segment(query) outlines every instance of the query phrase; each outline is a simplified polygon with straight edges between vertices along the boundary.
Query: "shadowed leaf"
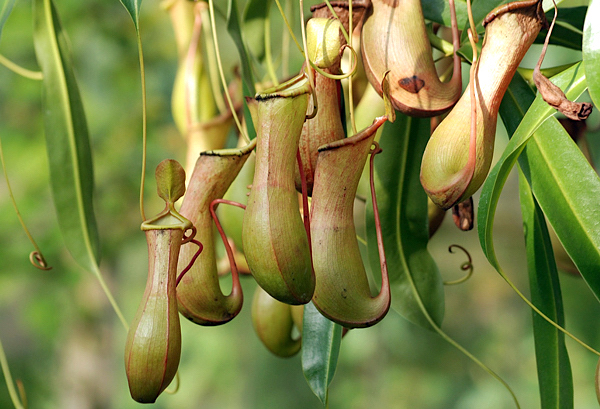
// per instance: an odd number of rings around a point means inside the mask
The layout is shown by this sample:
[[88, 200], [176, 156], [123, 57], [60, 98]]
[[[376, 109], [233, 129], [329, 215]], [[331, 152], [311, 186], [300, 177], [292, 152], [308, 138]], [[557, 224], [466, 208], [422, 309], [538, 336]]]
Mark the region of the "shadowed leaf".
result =
[[[534, 198], [530, 188], [521, 172], [519, 180], [521, 207], [524, 226], [531, 296], [531, 302], [550, 318], [564, 327], [564, 313], [559, 279], [551, 242], [543, 213]], [[573, 408], [573, 382], [569, 358], [565, 343], [565, 338], [564, 334], [533, 311], [533, 327], [538, 377], [542, 409], [566, 409]]]
[[302, 366], [305, 377], [312, 391], [321, 401], [325, 406], [327, 403], [328, 391], [328, 387], [335, 373], [340, 347], [342, 335], [342, 327], [323, 317], [312, 303], [305, 304], [304, 310], [302, 338]]
[[43, 74], [43, 105], [46, 142], [54, 202], [62, 235], [71, 254], [80, 265], [90, 271], [96, 271], [99, 258], [99, 240], [93, 205], [93, 167], [87, 125], [83, 107], [73, 70], [69, 43], [66, 35], [61, 26], [57, 12], [51, 0], [34, 0], [34, 42], [37, 59]]

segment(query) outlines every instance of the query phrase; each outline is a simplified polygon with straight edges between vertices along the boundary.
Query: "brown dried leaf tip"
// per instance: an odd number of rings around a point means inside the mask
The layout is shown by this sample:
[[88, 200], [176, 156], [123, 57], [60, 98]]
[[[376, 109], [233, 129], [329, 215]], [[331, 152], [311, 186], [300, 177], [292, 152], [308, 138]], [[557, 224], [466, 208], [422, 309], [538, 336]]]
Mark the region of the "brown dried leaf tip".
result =
[[546, 103], [556, 109], [570, 119], [577, 121], [586, 120], [591, 113], [593, 108], [592, 103], [582, 102], [574, 102], [567, 99], [563, 91], [542, 74], [540, 70], [548, 45], [549, 40], [555, 23], [558, 12], [555, 4], [555, 12], [554, 17], [547, 34], [541, 54], [533, 74], [533, 79], [539, 92]]

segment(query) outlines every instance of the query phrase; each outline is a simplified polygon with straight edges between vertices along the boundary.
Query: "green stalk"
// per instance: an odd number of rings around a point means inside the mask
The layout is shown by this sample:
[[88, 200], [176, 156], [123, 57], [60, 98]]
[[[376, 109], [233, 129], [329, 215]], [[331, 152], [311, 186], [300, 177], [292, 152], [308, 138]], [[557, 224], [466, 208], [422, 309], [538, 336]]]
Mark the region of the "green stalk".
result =
[[4, 56], [0, 54], [0, 63], [10, 70], [21, 76], [34, 80], [43, 80], [43, 74], [39, 71], [35, 71], [29, 70], [15, 63]]
[[0, 341], [0, 365], [3, 374], [5, 378], [10, 397], [15, 409], [25, 409], [21, 402], [15, 389], [14, 385], [8, 364], [1, 340]]

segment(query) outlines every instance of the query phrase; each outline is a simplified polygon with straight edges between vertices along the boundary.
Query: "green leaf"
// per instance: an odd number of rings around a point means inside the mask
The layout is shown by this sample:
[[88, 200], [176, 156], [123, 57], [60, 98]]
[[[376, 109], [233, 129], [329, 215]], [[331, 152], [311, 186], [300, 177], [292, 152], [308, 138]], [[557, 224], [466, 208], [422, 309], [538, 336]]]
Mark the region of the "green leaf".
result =
[[[549, 44], [557, 45], [575, 50], [581, 50], [582, 44], [582, 36], [580, 33], [576, 32], [569, 28], [557, 25], [555, 25], [550, 38]], [[547, 30], [541, 30], [534, 42], [537, 44], [544, 44], [547, 33]]]
[[0, 12], [0, 37], [4, 26], [13, 8], [16, 1], [17, 0], [6, 0], [2, 9]]
[[184, 169], [176, 160], [166, 159], [158, 164], [155, 172], [155, 176], [157, 184], [157, 191], [159, 196], [167, 203], [172, 204], [184, 195], [185, 191], [185, 180], [186, 178]]
[[267, 20], [271, 7], [272, 0], [250, 0], [246, 5], [243, 16], [243, 20], [244, 32], [248, 34], [244, 38], [246, 39], [249, 50], [257, 59], [262, 60], [265, 55], [265, 35], [270, 35], [270, 33], [265, 33], [265, 21]]
[[96, 271], [99, 258], [99, 239], [93, 207], [93, 165], [87, 126], [84, 111], [74, 73], [68, 39], [61, 26], [57, 12], [51, 0], [34, 0], [34, 42], [37, 59], [43, 74], [43, 108], [47, 150], [49, 161], [51, 182], [56, 212], [63, 237], [70, 252], [79, 264], [90, 271]]
[[139, 15], [141, 4], [141, 0], [120, 0], [120, 1], [127, 10], [129, 13], [133, 21], [136, 31], [139, 31]]
[[[450, 27], [451, 26], [450, 9], [448, 0], [422, 0], [422, 7], [424, 18], [431, 21]], [[458, 26], [463, 27], [467, 21], [467, 10], [466, 1], [462, 0], [455, 0], [455, 4]]]
[[[571, 26], [576, 30], [583, 31], [584, 27], [584, 23], [588, 8], [587, 6], [580, 6], [576, 7], [568, 7], [560, 8], [558, 14], [557, 21], [557, 25], [567, 25]], [[545, 15], [550, 22], [554, 15], [554, 9], [552, 6]]]
[[[245, 96], [254, 96], [256, 92], [255, 85], [251, 65], [251, 59], [244, 42], [240, 23], [240, 19], [236, 1], [234, 0], [229, 0], [228, 4], [227, 21], [227, 29], [233, 40], [240, 56], [242, 67], [242, 77], [244, 85], [248, 89], [244, 89]], [[249, 91], [249, 95], [245, 93]]]
[[595, 296], [600, 300], [600, 277], [597, 269], [600, 264], [600, 230], [597, 225], [600, 218], [600, 210], [597, 205], [600, 200], [600, 179], [579, 149], [558, 121], [552, 119], [529, 143], [519, 162], [533, 190], [535, 196], [567, 253], [571, 258]]
[[[485, 30], [482, 24], [486, 16], [493, 10], [497, 7], [507, 2], [507, 0], [480, 0], [472, 2], [472, 13], [476, 31], [481, 35]], [[468, 36], [467, 29], [471, 26], [467, 20], [463, 26], [463, 30], [461, 36], [461, 43], [465, 43], [468, 44]]]
[[[235, 0], [229, 0], [228, 4], [227, 19], [227, 29], [233, 40], [240, 56], [242, 67], [242, 90], [244, 96], [254, 97], [256, 93], [254, 77], [252, 71], [251, 59], [243, 39], [238, 8]], [[250, 112], [245, 102], [243, 111], [249, 138], [252, 140], [256, 137], [256, 133]]]
[[[584, 21], [586, 15], [587, 7], [572, 7], [568, 8], [563, 8], [559, 9], [558, 16], [549, 43], [577, 50], [581, 50], [582, 44], [582, 36]], [[540, 44], [544, 43], [547, 33], [547, 29], [542, 29], [536, 38], [535, 43]], [[554, 8], [551, 8], [546, 14], [546, 20], [550, 23], [554, 16]]]
[[[488, 259], [495, 268], [500, 269], [493, 246], [493, 219], [499, 195], [510, 171], [528, 141], [527, 149], [520, 161], [521, 166], [542, 209], [556, 232], [558, 237], [596, 297], [600, 299], [600, 277], [597, 273], [597, 267], [600, 263], [600, 230], [597, 226], [600, 219], [600, 210], [597, 205], [600, 198], [600, 180], [566, 132], [555, 118], [547, 119], [556, 112], [538, 96], [527, 110], [533, 92], [517, 74], [511, 83], [499, 111], [508, 129], [527, 111], [497, 164], [493, 168], [482, 188], [478, 215], [479, 237], [482, 248]], [[578, 63], [569, 69], [554, 77], [553, 82], [561, 88], [569, 99], [576, 99], [586, 88], [585, 76], [582, 64]], [[529, 99], [523, 98], [529, 92]], [[513, 117], [520, 112], [520, 117]]]
[[[432, 329], [430, 318], [439, 326], [443, 320], [444, 310], [444, 297], [443, 282], [435, 262], [427, 250], [428, 237], [428, 221], [427, 198], [419, 180], [421, 159], [430, 134], [429, 120], [408, 117], [398, 113], [395, 123], [385, 123], [379, 144], [384, 151], [375, 158], [374, 180], [381, 221], [381, 225], [392, 293], [392, 308], [410, 321], [425, 328]], [[372, 271], [380, 271], [376, 234], [372, 204], [367, 206], [367, 239], [369, 259]]]
[[328, 393], [328, 387], [335, 373], [340, 349], [342, 334], [342, 327], [324, 317], [311, 302], [305, 305], [304, 309], [302, 339], [302, 366], [304, 375], [309, 385], [313, 392], [321, 401], [323, 405], [327, 405]]
[[[523, 218], [527, 255], [529, 277], [532, 303], [548, 317], [560, 325], [564, 327], [564, 315], [559, 278], [549, 235], [544, 216], [523, 174], [520, 172], [519, 183], [521, 207]], [[564, 334], [533, 311], [533, 328], [540, 395], [542, 409], [566, 409], [573, 408], [573, 382], [569, 358], [565, 343]]]
[[583, 44], [582, 53], [583, 51], [583, 60], [588, 79], [589, 94], [597, 107], [600, 105], [600, 24], [597, 23], [600, 18], [600, 0], [590, 0], [587, 14], [584, 25]]

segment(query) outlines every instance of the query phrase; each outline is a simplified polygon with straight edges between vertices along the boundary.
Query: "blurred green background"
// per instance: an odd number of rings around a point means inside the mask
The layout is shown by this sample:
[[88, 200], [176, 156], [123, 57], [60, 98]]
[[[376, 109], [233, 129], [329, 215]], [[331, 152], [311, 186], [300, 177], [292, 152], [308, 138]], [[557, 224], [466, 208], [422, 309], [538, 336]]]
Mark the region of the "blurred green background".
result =
[[[32, 251], [12, 209], [4, 179], [0, 180], [0, 333], [14, 378], [24, 381], [30, 408], [67, 409], [133, 408], [141, 406], [130, 399], [123, 364], [125, 333], [93, 276], [77, 266], [63, 245], [55, 217], [49, 184], [40, 107], [40, 83], [20, 77], [0, 66], [0, 129], [8, 172], [20, 210], [53, 269], [45, 273], [30, 266], [27, 255]], [[147, 272], [146, 241], [139, 229], [138, 189], [141, 164], [141, 106], [137, 50], [132, 22], [119, 1], [55, 1], [71, 41], [93, 145], [96, 191], [95, 204], [102, 245], [102, 270], [128, 320], [132, 320], [145, 285]], [[414, 326], [391, 311], [384, 321], [372, 328], [352, 331], [344, 338], [338, 368], [330, 390], [330, 408], [499, 409], [513, 407], [511, 397], [501, 385], [435, 334]], [[250, 324], [249, 307], [254, 285], [251, 279], [244, 279], [246, 303], [241, 315], [227, 325], [207, 329], [182, 320], [183, 342], [180, 391], [174, 396], [163, 394], [153, 408], [317, 408], [321, 406], [303, 378], [299, 356], [287, 360], [274, 357], [260, 343]], [[530, 310], [489, 266], [479, 248], [476, 232], [459, 233], [448, 216], [429, 246], [445, 279], [458, 278], [464, 255], [447, 253], [449, 244], [460, 244], [472, 252], [475, 276], [464, 284], [446, 288], [446, 317], [442, 328], [504, 378], [514, 388], [523, 408], [539, 407]], [[157, 212], [163, 207], [154, 194], [153, 169], [163, 158], [185, 159], [185, 144], [171, 121], [170, 97], [177, 61], [170, 21], [157, 0], [144, 0], [141, 21], [148, 85], [149, 149], [146, 212]], [[505, 270], [526, 294], [528, 283], [516, 180], [513, 174], [499, 203], [495, 233], [497, 250]], [[567, 328], [593, 346], [600, 345], [600, 332], [594, 318], [600, 316], [600, 307], [581, 279], [561, 273]], [[31, 2], [19, 1], [5, 27], [0, 43], [0, 53], [30, 69], [37, 69], [31, 35]], [[574, 375], [576, 408], [595, 408], [594, 373], [597, 358], [567, 339]], [[549, 56], [558, 62], [575, 61], [579, 56], [555, 48]], [[7, 390], [0, 384], [0, 408], [11, 408]], [[499, 129], [497, 153], [507, 141], [503, 129]], [[528, 66], [533, 67], [539, 51], [534, 51]], [[230, 61], [238, 58], [232, 50], [224, 56]], [[597, 127], [597, 113], [591, 124]]]

